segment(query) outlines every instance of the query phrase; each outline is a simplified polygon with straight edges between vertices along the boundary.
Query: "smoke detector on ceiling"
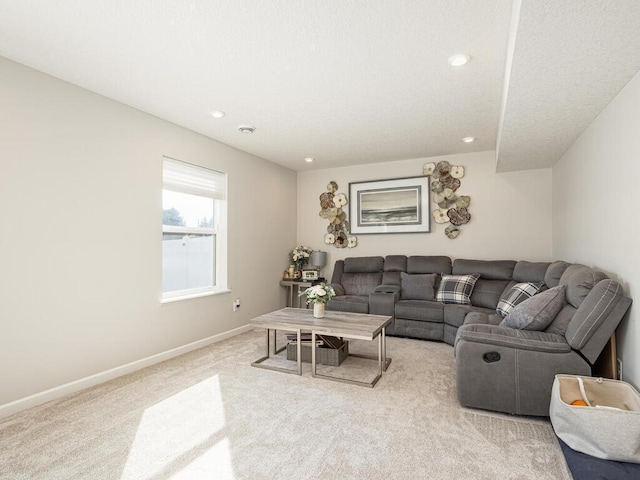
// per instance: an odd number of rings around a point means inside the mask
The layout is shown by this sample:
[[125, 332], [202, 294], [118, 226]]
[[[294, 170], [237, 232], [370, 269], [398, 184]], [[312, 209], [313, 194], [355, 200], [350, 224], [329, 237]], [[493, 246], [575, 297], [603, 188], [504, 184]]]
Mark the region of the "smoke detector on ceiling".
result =
[[240, 125], [238, 128], [241, 133], [246, 134], [250, 134], [254, 132], [255, 131], [255, 127], [250, 126], [246, 125]]

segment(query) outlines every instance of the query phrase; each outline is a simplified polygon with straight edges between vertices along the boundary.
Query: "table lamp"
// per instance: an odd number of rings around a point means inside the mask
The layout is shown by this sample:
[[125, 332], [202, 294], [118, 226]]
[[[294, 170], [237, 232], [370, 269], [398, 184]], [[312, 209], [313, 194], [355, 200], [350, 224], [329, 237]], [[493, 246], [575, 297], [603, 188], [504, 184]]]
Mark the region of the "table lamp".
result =
[[321, 270], [327, 263], [327, 252], [321, 251], [312, 251], [310, 258], [310, 262], [309, 260], [310, 265], [317, 269], [319, 275]]

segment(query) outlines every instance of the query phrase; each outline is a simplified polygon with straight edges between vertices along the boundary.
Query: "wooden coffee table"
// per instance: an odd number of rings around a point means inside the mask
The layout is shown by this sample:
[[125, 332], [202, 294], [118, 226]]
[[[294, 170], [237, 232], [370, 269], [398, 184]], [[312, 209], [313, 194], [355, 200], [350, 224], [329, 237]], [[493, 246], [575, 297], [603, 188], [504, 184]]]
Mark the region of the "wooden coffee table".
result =
[[[314, 318], [311, 309], [285, 308], [250, 319], [250, 326], [266, 329], [266, 356], [252, 362], [252, 366], [287, 373], [302, 374], [302, 361], [300, 335], [303, 331], [312, 333], [311, 347], [312, 351], [312, 376], [340, 382], [369, 387], [374, 387], [392, 360], [386, 357], [386, 326], [390, 324], [392, 317], [388, 316], [342, 312], [326, 311], [324, 318], [320, 319]], [[349, 353], [349, 356], [378, 360], [378, 373], [372, 382], [365, 382], [316, 373], [316, 338], [317, 334], [372, 341], [378, 340], [378, 355], [374, 356]], [[284, 350], [286, 346], [277, 349], [276, 336], [276, 330], [292, 331], [297, 333], [297, 369], [293, 370], [264, 364], [263, 362], [270, 358], [270, 333], [273, 329], [274, 355]]]

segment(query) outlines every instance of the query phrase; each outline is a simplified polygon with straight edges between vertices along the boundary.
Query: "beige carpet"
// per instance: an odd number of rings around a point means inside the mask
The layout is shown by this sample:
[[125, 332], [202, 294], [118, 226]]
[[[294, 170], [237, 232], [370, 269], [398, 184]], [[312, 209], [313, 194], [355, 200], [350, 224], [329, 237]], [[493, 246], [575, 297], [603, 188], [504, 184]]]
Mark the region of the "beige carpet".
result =
[[[9, 480], [34, 479], [342, 479], [517, 479], [554, 480], [571, 478], [549, 421], [502, 415], [461, 408], [456, 400], [454, 359], [451, 346], [439, 343], [388, 337], [388, 354], [394, 361], [374, 389], [310, 378], [310, 365], [304, 364], [302, 377], [254, 368], [250, 365], [264, 350], [264, 332], [250, 332], [104, 384], [18, 414], [0, 421], [0, 478]], [[362, 377], [375, 375], [375, 362], [350, 357], [337, 371]], [[374, 351], [369, 342], [351, 342], [351, 351]]]

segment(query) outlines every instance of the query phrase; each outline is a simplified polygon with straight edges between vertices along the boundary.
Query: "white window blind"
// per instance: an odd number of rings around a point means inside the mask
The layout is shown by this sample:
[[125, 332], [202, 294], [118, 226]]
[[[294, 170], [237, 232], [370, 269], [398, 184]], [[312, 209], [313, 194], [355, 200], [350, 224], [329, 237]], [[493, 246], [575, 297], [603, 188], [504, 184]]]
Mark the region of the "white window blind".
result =
[[203, 196], [220, 200], [226, 200], [226, 175], [223, 173], [197, 166], [173, 159], [167, 157], [163, 157], [163, 182], [164, 188], [189, 194]]

